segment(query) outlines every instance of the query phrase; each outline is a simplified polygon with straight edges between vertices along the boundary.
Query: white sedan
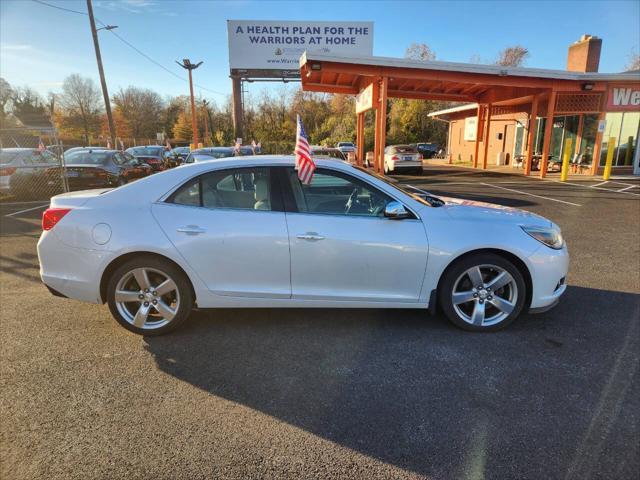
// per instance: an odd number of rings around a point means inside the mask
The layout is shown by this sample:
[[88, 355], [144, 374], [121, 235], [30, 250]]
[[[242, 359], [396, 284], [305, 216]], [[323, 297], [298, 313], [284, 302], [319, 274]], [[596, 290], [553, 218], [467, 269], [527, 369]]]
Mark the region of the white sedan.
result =
[[565, 290], [569, 258], [559, 227], [542, 217], [521, 210], [466, 201], [437, 198], [415, 188], [400, 185], [342, 162], [321, 159], [310, 186], [301, 184], [294, 169], [294, 157], [262, 156], [220, 159], [169, 170], [115, 189], [75, 192], [52, 197], [50, 208], [43, 214], [43, 232], [38, 244], [41, 279], [53, 294], [93, 303], [107, 303], [116, 321], [133, 332], [148, 335], [170, 332], [186, 320], [193, 308], [253, 307], [368, 308], [419, 308], [435, 312], [438, 306], [455, 325], [468, 330], [491, 331], [508, 326], [523, 310], [543, 311], [555, 305]]

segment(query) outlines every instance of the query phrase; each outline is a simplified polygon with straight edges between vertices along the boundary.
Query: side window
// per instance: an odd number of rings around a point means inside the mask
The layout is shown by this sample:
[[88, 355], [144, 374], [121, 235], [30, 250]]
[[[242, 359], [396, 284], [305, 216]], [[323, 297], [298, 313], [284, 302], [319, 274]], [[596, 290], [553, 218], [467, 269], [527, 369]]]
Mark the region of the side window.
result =
[[184, 185], [169, 198], [168, 202], [180, 205], [195, 206], [201, 206], [200, 197], [200, 179], [195, 179]]
[[369, 216], [383, 216], [384, 209], [387, 203], [392, 200], [389, 196], [361, 180], [341, 172], [324, 169], [317, 169], [309, 186], [301, 183], [294, 169], [287, 169], [296, 204], [299, 212], [321, 214]]
[[202, 175], [196, 179], [190, 181], [181, 187], [166, 201], [180, 205], [197, 206], [213, 209], [238, 209], [272, 211], [270, 184], [270, 168], [241, 168], [231, 170], [217, 171]]
[[122, 164], [126, 163], [126, 161], [124, 157], [121, 153], [118, 152], [113, 155], [113, 158], [116, 164], [122, 165]]
[[202, 177], [202, 198], [203, 206], [207, 208], [231, 208], [236, 209], [271, 210], [270, 173], [269, 168], [243, 168], [241, 169], [227, 170], [219, 172], [213, 172]]

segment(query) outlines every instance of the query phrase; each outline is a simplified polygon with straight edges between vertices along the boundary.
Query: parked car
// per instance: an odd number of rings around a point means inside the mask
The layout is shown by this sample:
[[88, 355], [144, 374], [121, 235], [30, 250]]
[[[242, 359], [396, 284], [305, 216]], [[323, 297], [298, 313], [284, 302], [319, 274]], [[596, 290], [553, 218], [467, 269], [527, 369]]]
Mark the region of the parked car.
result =
[[356, 147], [354, 143], [352, 142], [339, 142], [336, 146], [345, 156], [350, 152], [356, 152]]
[[384, 170], [385, 174], [401, 172], [413, 171], [421, 175], [423, 170], [422, 161], [422, 156], [417, 150], [417, 149], [409, 145], [393, 145], [385, 148], [384, 153]]
[[137, 334], [156, 335], [171, 331], [185, 321], [193, 308], [295, 307], [314, 308], [382, 308], [441, 309], [456, 326], [472, 331], [493, 331], [507, 326], [524, 311], [541, 311], [553, 307], [565, 291], [569, 257], [559, 227], [541, 216], [508, 207], [437, 197], [342, 162], [319, 159], [310, 185], [301, 184], [291, 156], [266, 156], [222, 159], [182, 166], [111, 191], [89, 191], [55, 196], [43, 216], [43, 232], [38, 243], [41, 279], [53, 294], [93, 303], [107, 303], [117, 322]]
[[104, 150], [84, 149], [75, 151], [65, 157], [65, 174], [70, 190], [77, 190], [95, 188], [105, 188], [123, 185], [131, 181], [150, 175], [153, 171], [149, 165], [127, 153], [115, 150]]
[[234, 147], [206, 147], [204, 148], [198, 149], [191, 151], [183, 163], [184, 164], [188, 164], [200, 162], [218, 158], [234, 157]]
[[439, 148], [435, 143], [419, 143], [411, 145], [415, 149], [422, 155], [423, 159], [429, 159], [433, 158], [437, 155]]
[[347, 161], [347, 159], [340, 149], [336, 148], [317, 146], [314, 145], [310, 147], [312, 154], [315, 158], [323, 158]]
[[164, 146], [158, 145], [151, 145], [145, 146], [132, 147], [126, 150], [126, 152], [132, 155], [141, 161], [151, 166], [154, 172], [161, 171], [169, 167], [167, 160], [169, 156], [169, 151]]
[[64, 151], [64, 155], [67, 155], [77, 151], [89, 149], [96, 151], [97, 150], [107, 150], [107, 148], [102, 146], [78, 146], [76, 147], [68, 148], [68, 149]]
[[43, 151], [33, 148], [1, 148], [0, 153], [0, 192], [11, 194], [20, 199], [47, 198], [63, 191], [60, 163], [57, 157], [48, 150]]
[[169, 155], [175, 160], [176, 166], [182, 164], [186, 159], [190, 152], [190, 147], [186, 146], [176, 147], [171, 150]]

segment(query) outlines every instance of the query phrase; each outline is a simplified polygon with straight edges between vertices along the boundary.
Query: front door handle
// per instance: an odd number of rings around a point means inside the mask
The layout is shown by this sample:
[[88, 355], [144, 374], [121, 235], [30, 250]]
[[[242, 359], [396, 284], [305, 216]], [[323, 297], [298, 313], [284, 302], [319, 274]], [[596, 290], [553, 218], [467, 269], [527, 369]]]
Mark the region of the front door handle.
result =
[[202, 234], [206, 232], [206, 230], [198, 226], [194, 225], [188, 225], [183, 227], [177, 228], [177, 232], [181, 233], [185, 233], [188, 235], [197, 235]]
[[297, 237], [298, 239], [312, 241], [317, 241], [325, 239], [325, 237], [320, 235], [315, 232], [308, 232], [304, 234], [298, 234]]

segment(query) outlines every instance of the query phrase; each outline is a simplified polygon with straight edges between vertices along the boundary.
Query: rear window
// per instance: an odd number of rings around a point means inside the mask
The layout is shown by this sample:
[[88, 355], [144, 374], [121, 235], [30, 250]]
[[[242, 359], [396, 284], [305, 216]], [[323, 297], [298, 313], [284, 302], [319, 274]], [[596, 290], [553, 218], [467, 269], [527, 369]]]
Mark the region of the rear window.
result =
[[135, 156], [162, 156], [164, 151], [164, 147], [134, 147], [127, 150], [127, 152]]
[[392, 148], [393, 151], [390, 153], [417, 153], [417, 151], [414, 147], [408, 146], [397, 146]]
[[78, 151], [80, 152], [74, 152], [66, 156], [65, 157], [65, 163], [68, 165], [78, 165], [82, 164], [93, 165], [101, 165], [105, 164], [111, 153], [99, 152]]

